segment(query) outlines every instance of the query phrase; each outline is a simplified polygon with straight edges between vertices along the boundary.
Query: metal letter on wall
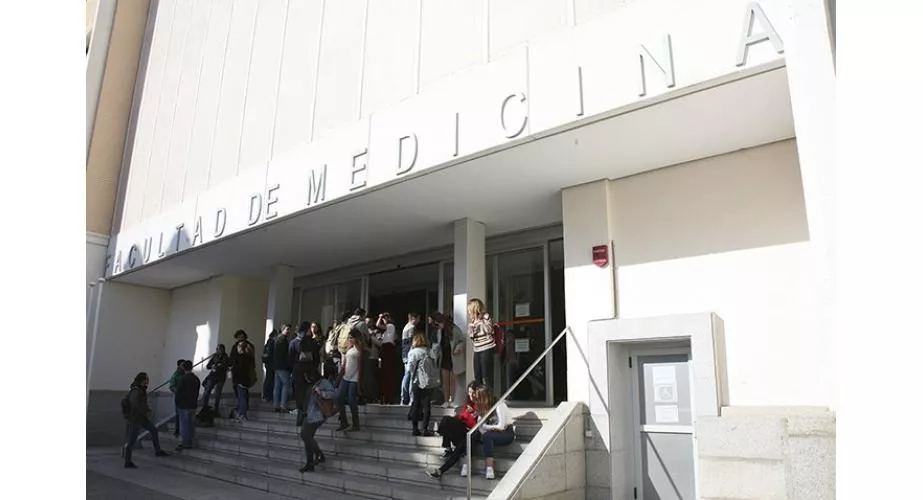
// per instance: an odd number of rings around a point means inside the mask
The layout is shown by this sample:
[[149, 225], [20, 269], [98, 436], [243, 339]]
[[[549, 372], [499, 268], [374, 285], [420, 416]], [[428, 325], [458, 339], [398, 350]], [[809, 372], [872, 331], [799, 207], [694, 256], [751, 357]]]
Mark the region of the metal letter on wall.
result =
[[219, 208], [216, 212], [215, 224], [214, 237], [217, 238], [222, 236], [225, 230], [226, 226], [226, 210], [223, 208]]
[[[398, 143], [398, 154], [397, 175], [402, 175], [412, 170], [416, 163], [418, 155], [419, 144], [417, 136], [412, 133], [409, 135], [399, 138]], [[404, 140], [408, 140], [412, 141], [412, 152], [409, 163], [405, 166], [404, 163]]]
[[163, 243], [164, 238], [164, 234], [161, 230], [159, 237], [158, 250], [158, 257], [161, 258], [165, 256], [166, 254], [167, 249], [164, 247]]
[[105, 268], [111, 275], [112, 273], [112, 262], [113, 258], [112, 254], [107, 254], [106, 259]]
[[[350, 191], [353, 191], [365, 187], [367, 183], [367, 157], [368, 150], [367, 148], [354, 155], [353, 154], [352, 163]], [[361, 172], [361, 180], [357, 180], [357, 174], [360, 174]]]
[[122, 254], [121, 250], [119, 250], [116, 255], [115, 259], [114, 270], [113, 272], [117, 274], [121, 272], [122, 270]]
[[[578, 111], [576, 116], [580, 117], [584, 115], [584, 99], [583, 78], [582, 67], [578, 65], [577, 70], [578, 94]], [[643, 76], [643, 69], [642, 74]]]
[[523, 104], [526, 102], [526, 96], [520, 92], [521, 93], [508, 95], [502, 102], [500, 114], [502, 128], [504, 129], [506, 138], [511, 139], [518, 137], [524, 131], [528, 121], [528, 111], [526, 110], [522, 115], [522, 120], [518, 128], [512, 131], [508, 128], [506, 117], [507, 106], [511, 101], [516, 100]]
[[182, 236], [182, 231], [185, 226], [184, 223], [180, 223], [180, 224], [176, 226], [176, 240], [175, 251], [179, 252]]
[[321, 168], [321, 173], [318, 179], [315, 174], [317, 172], [312, 168], [308, 187], [307, 206], [309, 206], [325, 201], [326, 178], [327, 166], [325, 163]]
[[[758, 2], [750, 2], [747, 7], [743, 29], [739, 44], [737, 63], [738, 67], [746, 65], [750, 46], [767, 41], [771, 42], [774, 49], [778, 54], [782, 54], [784, 50], [783, 42], [768, 19], [765, 13]], [[753, 34], [753, 29], [757, 19], [765, 31]]]
[[138, 253], [138, 249], [136, 245], [132, 245], [129, 250], [128, 257], [128, 265], [129, 269], [133, 269], [135, 267], [137, 262], [136, 255]]
[[147, 237], [144, 242], [143, 258], [143, 262], [146, 264], [150, 262], [152, 252], [153, 242], [152, 237]]
[[277, 211], [274, 206], [279, 201], [278, 197], [274, 197], [276, 191], [280, 190], [280, 184], [276, 184], [267, 190], [266, 213], [265, 220], [270, 220], [274, 218], [278, 215]]
[[647, 87], [645, 58], [649, 59], [653, 64], [661, 73], [667, 88], [673, 88], [675, 85], [675, 79], [673, 59], [671, 36], [667, 33], [664, 38], [665, 57], [664, 58], [665, 64], [662, 65], [651, 53], [646, 46], [642, 44], [639, 49], [640, 77], [640, 83], [639, 96], [643, 97], [647, 95]]
[[453, 157], [457, 157], [459, 154], [459, 133], [460, 117], [460, 113], [456, 112], [454, 115], [454, 148]]
[[202, 220], [201, 216], [197, 216], [196, 221], [194, 227], [194, 232], [192, 240], [191, 246], [195, 246], [203, 241], [202, 228]]
[[[250, 196], [249, 210], [248, 217], [248, 226], [252, 226], [259, 222], [260, 217], [262, 213], [262, 195], [259, 193], [255, 193]], [[256, 213], [254, 215], [254, 209], [256, 209]]]

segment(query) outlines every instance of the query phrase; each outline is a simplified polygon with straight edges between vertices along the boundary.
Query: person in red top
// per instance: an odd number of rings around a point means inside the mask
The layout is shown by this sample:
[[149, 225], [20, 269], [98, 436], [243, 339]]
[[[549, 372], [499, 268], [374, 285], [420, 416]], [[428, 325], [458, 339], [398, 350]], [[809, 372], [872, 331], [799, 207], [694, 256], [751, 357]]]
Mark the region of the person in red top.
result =
[[[465, 402], [458, 410], [455, 417], [447, 416], [442, 419], [436, 431], [443, 437], [443, 446], [445, 450], [443, 456], [445, 460], [442, 466], [426, 473], [432, 477], [438, 479], [458, 462], [466, 454], [466, 434], [476, 424], [478, 416], [477, 410], [474, 400], [474, 395], [480, 386], [476, 381], [472, 381], [467, 388], [467, 397]], [[461, 474], [464, 478], [468, 473], [467, 468], [463, 464]]]

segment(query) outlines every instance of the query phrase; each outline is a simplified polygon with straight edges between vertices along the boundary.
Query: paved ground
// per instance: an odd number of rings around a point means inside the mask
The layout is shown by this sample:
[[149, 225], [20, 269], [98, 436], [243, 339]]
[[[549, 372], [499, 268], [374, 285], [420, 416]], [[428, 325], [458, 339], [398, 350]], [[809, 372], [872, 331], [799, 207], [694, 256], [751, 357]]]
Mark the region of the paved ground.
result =
[[[137, 461], [139, 469], [124, 469], [119, 448], [87, 449], [86, 458], [87, 480], [87, 498], [91, 500], [249, 500], [257, 497], [268, 500], [292, 500], [277, 495], [179, 471], [166, 467], [154, 465], [149, 461]], [[145, 442], [145, 450], [135, 450], [135, 454], [151, 453], [150, 444]], [[165, 457], [161, 459], [170, 461], [171, 457]]]

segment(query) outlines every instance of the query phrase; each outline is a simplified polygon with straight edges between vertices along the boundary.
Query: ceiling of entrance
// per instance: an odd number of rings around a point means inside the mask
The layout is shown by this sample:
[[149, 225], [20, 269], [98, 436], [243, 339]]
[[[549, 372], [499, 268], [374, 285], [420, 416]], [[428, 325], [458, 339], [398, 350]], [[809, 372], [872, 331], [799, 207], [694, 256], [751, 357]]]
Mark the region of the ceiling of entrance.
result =
[[529, 142], [446, 168], [433, 168], [401, 182], [307, 212], [170, 257], [158, 263], [118, 276], [117, 281], [172, 289], [219, 274], [265, 275], [274, 263], [295, 266], [297, 277], [355, 264], [452, 244], [452, 221], [467, 217], [484, 222], [489, 236], [561, 222], [561, 188], [605, 178], [612, 179], [794, 137], [786, 72], [784, 67], [720, 85]]

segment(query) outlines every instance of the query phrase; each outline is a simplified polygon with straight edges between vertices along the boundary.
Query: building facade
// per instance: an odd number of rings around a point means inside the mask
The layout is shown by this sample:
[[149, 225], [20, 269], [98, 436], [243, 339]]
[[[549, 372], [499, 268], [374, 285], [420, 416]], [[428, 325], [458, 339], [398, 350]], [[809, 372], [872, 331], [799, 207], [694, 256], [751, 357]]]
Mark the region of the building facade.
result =
[[166, 381], [177, 358], [203, 359], [243, 327], [257, 346], [282, 322], [319, 321], [323, 326], [359, 305], [373, 312], [447, 311], [463, 325], [467, 300], [480, 297], [506, 329], [511, 356], [496, 365], [495, 389], [503, 392], [564, 330], [568, 333], [511, 397], [525, 404], [583, 403], [586, 407], [586, 497], [659, 499], [657, 485], [674, 477], [675, 498], [833, 498], [835, 413], [831, 308], [833, 303], [834, 54], [828, 9], [824, 1], [667, 0], [297, 1], [100, 2], [98, 9], [110, 11], [104, 55], [93, 54], [102, 25], [97, 21], [88, 55], [88, 80], [98, 81], [92, 105], [88, 82], [88, 410], [99, 422], [92, 432], [105, 440], [105, 410], [140, 369]]

